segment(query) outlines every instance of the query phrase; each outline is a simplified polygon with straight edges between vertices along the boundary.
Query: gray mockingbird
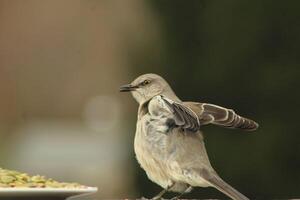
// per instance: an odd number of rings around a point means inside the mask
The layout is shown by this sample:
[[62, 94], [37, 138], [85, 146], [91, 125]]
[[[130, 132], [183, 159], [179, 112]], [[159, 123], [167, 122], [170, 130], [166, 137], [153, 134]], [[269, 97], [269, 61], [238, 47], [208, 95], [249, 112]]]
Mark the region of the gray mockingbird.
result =
[[160, 199], [165, 192], [170, 191], [181, 193], [175, 199], [179, 198], [183, 194], [191, 191], [192, 187], [213, 187], [224, 193], [229, 197], [236, 200], [244, 200], [249, 199], [221, 179], [212, 167], [208, 157], [200, 127], [204, 125], [211, 124], [217, 125], [223, 127], [241, 129], [251, 131], [258, 129], [258, 124], [251, 120], [240, 116], [231, 109], [227, 109], [219, 106], [207, 103], [191, 102], [185, 102], [180, 100], [173, 91], [167, 82], [161, 76], [154, 74], [144, 74], [135, 79], [131, 84], [121, 86], [120, 92], [131, 92], [133, 96], [139, 104], [137, 122], [134, 143], [134, 148], [138, 162], [146, 172], [149, 179], [161, 186], [164, 190], [152, 199]]

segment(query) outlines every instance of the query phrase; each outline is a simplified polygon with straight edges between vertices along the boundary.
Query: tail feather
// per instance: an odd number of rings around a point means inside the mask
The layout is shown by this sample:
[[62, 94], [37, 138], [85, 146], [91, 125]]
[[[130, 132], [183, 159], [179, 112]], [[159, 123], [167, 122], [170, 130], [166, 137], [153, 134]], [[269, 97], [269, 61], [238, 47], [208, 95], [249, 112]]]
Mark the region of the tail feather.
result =
[[224, 181], [219, 177], [217, 176], [212, 177], [209, 181], [213, 186], [214, 187], [225, 194], [229, 197], [233, 199], [234, 200], [249, 200], [248, 198], [239, 192]]
[[202, 178], [202, 179], [206, 180], [209, 185], [215, 188], [229, 197], [234, 200], [249, 200], [246, 196], [242, 194], [228, 184], [220, 178], [214, 170], [204, 169], [206, 168], [202, 169], [200, 173]]

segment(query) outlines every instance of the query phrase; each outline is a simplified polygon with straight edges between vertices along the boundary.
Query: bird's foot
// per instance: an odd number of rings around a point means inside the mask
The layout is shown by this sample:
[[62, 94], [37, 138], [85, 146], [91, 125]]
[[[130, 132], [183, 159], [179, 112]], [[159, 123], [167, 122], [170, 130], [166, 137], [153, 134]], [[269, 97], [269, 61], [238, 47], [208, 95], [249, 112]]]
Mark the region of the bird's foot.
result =
[[153, 200], [161, 200], [163, 198], [160, 196], [156, 196], [151, 199]]
[[170, 199], [171, 200], [180, 200], [178, 199], [186, 193], [188, 193], [193, 189], [192, 186], [189, 186], [185, 191], [178, 195]]
[[154, 197], [150, 200], [164, 200], [162, 196], [163, 195], [158, 195]]
[[165, 199], [160, 196], [156, 196], [154, 197], [150, 199], [149, 199], [145, 197], [141, 197], [140, 200], [167, 200]]
[[162, 196], [167, 192], [167, 189], [165, 189], [163, 190], [154, 197], [153, 196], [152, 200], [162, 200]]

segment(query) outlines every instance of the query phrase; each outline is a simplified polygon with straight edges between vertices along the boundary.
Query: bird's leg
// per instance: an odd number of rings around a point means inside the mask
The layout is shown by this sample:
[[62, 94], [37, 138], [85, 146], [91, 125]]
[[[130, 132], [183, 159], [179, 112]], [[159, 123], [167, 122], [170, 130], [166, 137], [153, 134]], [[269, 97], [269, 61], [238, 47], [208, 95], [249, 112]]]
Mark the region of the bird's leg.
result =
[[186, 190], [177, 196], [174, 197], [170, 200], [177, 200], [186, 193], [190, 192], [193, 188], [191, 187], [193, 186], [189, 186]]
[[157, 200], [161, 199], [163, 195], [167, 192], [167, 189], [164, 189], [154, 197], [153, 196], [152, 200]]
[[154, 197], [153, 196], [152, 200], [156, 200], [161, 199], [163, 195], [167, 192], [168, 192], [168, 190], [174, 186], [174, 183], [173, 183], [170, 185], [166, 187], [168, 188], [164, 189]]

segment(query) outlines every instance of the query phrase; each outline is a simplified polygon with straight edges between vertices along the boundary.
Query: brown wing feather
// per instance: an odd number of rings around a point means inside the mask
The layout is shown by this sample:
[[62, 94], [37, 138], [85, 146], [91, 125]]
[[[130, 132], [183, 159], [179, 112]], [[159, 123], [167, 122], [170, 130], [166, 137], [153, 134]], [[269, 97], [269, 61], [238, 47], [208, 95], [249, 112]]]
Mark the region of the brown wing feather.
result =
[[190, 108], [191, 109], [198, 115], [199, 119], [201, 125], [208, 124], [213, 124], [229, 128], [236, 128], [250, 131], [255, 130], [257, 129], [259, 125], [254, 121], [250, 119], [241, 116], [237, 114], [231, 109], [229, 109], [215, 105], [206, 103], [187, 102], [183, 102], [183, 105]]

